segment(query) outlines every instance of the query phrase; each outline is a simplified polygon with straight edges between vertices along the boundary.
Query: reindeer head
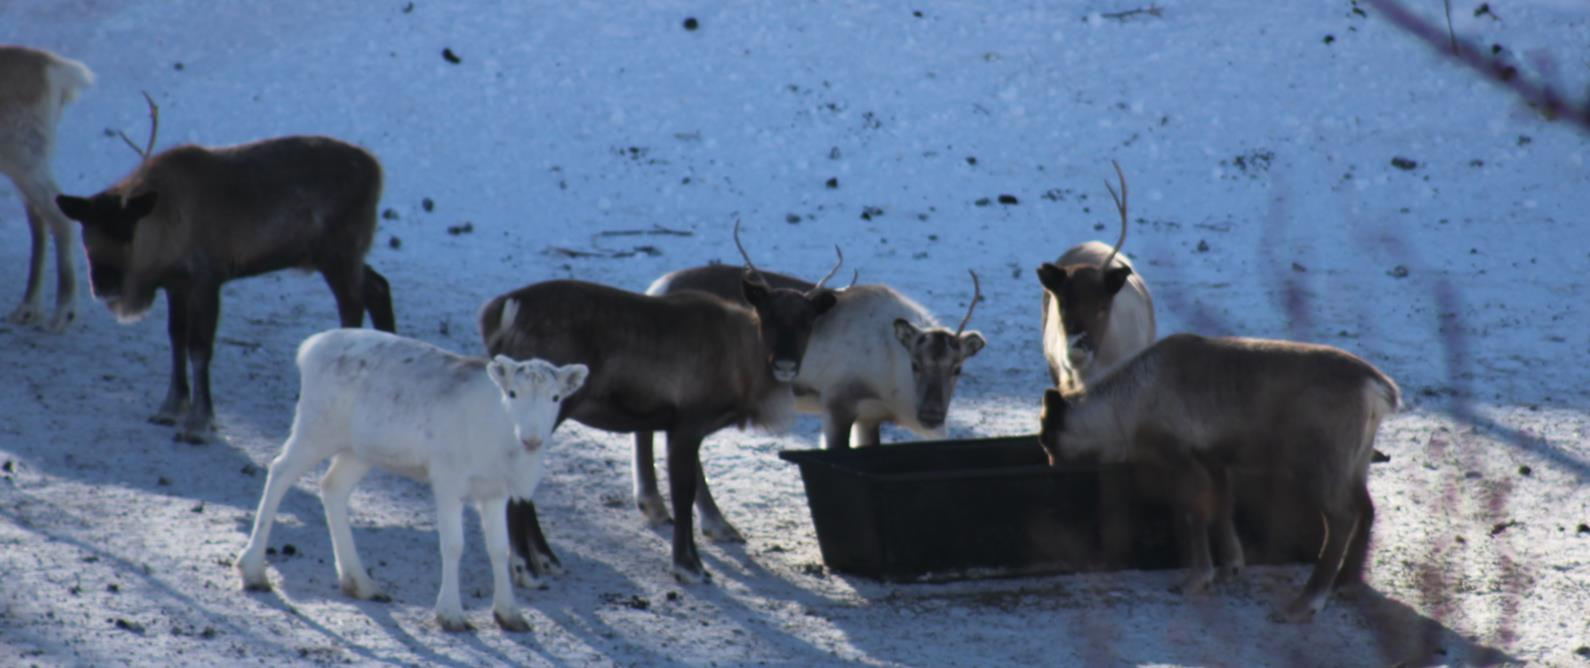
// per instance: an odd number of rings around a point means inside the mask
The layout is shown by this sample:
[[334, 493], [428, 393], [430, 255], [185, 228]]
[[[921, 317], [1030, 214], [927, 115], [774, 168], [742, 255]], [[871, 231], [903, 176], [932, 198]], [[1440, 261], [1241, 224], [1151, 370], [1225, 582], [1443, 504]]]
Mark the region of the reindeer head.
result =
[[1120, 266], [1106, 270], [1099, 266], [1085, 265], [1060, 266], [1053, 263], [1045, 263], [1037, 269], [1038, 280], [1060, 307], [1061, 322], [1069, 347], [1081, 360], [1074, 359], [1073, 363], [1083, 363], [1093, 352], [1106, 335], [1115, 295], [1125, 286], [1132, 273], [1132, 268]]
[[836, 304], [837, 299], [833, 291], [824, 287], [824, 283], [837, 273], [843, 261], [842, 252], [835, 248], [838, 258], [835, 266], [808, 291], [773, 287], [755, 267], [739, 238], [739, 220], [735, 221], [734, 240], [745, 261], [745, 270], [741, 282], [742, 294], [758, 315], [760, 337], [766, 352], [770, 371], [775, 380], [782, 383], [793, 382], [797, 375], [817, 319]]
[[944, 424], [950, 403], [965, 360], [977, 354], [986, 344], [986, 339], [977, 331], [964, 331], [981, 296], [976, 273], [972, 272], [974, 296], [959, 327], [953, 332], [943, 327], [921, 328], [904, 319], [896, 319], [893, 324], [896, 337], [906, 349], [910, 357], [916, 393], [916, 418], [925, 428], [936, 429]]
[[1128, 221], [1127, 204], [1128, 190], [1123, 171], [1117, 162], [1112, 162], [1120, 183], [1119, 193], [1107, 180], [1105, 185], [1118, 211], [1121, 225], [1121, 234], [1110, 254], [1099, 266], [1085, 265], [1058, 266], [1053, 263], [1043, 263], [1037, 271], [1040, 282], [1059, 306], [1063, 328], [1074, 366], [1085, 366], [1105, 336], [1115, 295], [1124, 287], [1133, 272], [1129, 266], [1111, 266], [1126, 238]]
[[487, 374], [500, 390], [502, 405], [513, 423], [516, 438], [528, 452], [536, 452], [550, 436], [557, 423], [558, 413], [563, 401], [582, 387], [588, 375], [588, 367], [580, 363], [559, 367], [539, 359], [520, 362], [503, 355], [499, 355], [487, 363]]
[[89, 260], [91, 289], [94, 295], [105, 303], [115, 316], [124, 322], [138, 319], [151, 307], [155, 290], [147, 287], [124, 285], [135, 260], [133, 243], [138, 223], [153, 212], [158, 200], [156, 192], [146, 192], [128, 198], [113, 191], [106, 191], [88, 198], [59, 195], [55, 202], [63, 215], [82, 224], [84, 246]]
[[1052, 388], [1045, 391], [1040, 421], [1039, 443], [1048, 457], [1051, 466], [1057, 466], [1063, 457], [1060, 435], [1064, 430], [1067, 405], [1065, 398], [1058, 390]]

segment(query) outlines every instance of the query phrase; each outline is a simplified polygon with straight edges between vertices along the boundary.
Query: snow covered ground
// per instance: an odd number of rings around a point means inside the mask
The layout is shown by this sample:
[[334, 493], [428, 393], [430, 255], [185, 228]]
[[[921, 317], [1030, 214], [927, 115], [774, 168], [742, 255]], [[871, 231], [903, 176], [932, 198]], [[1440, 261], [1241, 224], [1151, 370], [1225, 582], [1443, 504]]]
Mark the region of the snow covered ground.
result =
[[[504, 635], [488, 619], [490, 579], [478, 529], [470, 528], [461, 581], [477, 634], [447, 635], [430, 620], [440, 566], [428, 488], [388, 474], [372, 474], [353, 498], [356, 540], [393, 603], [353, 602], [339, 593], [313, 477], [287, 497], [272, 545], [273, 594], [243, 593], [228, 562], [243, 544], [268, 463], [288, 430], [296, 393], [295, 344], [337, 321], [331, 297], [319, 279], [286, 272], [228, 285], [213, 376], [223, 443], [193, 448], [145, 421], [165, 389], [164, 307], [126, 327], [84, 296], [81, 321], [63, 336], [0, 324], [0, 665], [487, 664], [1044, 664], [1368, 665], [1400, 662], [1582, 664], [1590, 659], [1590, 319], [1584, 307], [1590, 268], [1590, 135], [1551, 122], [1347, 0], [1164, 2], [1161, 16], [1104, 17], [1140, 2], [510, 2], [0, 1], [0, 42], [47, 47], [90, 64], [100, 82], [65, 112], [55, 163], [63, 190], [92, 193], [128, 172], [136, 158], [108, 129], [144, 136], [143, 89], [162, 105], [161, 144], [227, 144], [289, 133], [326, 133], [370, 147], [386, 166], [385, 219], [369, 261], [392, 280], [400, 331], [459, 351], [480, 351], [473, 313], [486, 298], [531, 281], [572, 276], [639, 290], [667, 270], [735, 257], [728, 226], [736, 215], [761, 266], [815, 278], [839, 242], [864, 281], [892, 283], [953, 323], [971, 298], [965, 270], [978, 270], [986, 298], [974, 320], [991, 345], [969, 363], [950, 417], [955, 437], [1029, 433], [1044, 384], [1035, 267], [1078, 241], [1115, 236], [1101, 180], [1119, 159], [1132, 186], [1130, 252], [1156, 295], [1162, 332], [1192, 331], [1317, 340], [1361, 353], [1400, 381], [1409, 405], [1383, 427], [1371, 485], [1380, 509], [1369, 596], [1333, 603], [1310, 626], [1273, 626], [1264, 614], [1303, 582], [1304, 567], [1258, 568], [1196, 600], [1165, 593], [1176, 574], [1131, 572], [924, 585], [885, 585], [823, 569], [796, 470], [774, 453], [816, 445], [817, 421], [806, 417], [787, 435], [721, 432], [702, 451], [720, 501], [748, 544], [700, 544], [714, 585], [681, 587], [668, 576], [668, 532], [647, 529], [628, 499], [629, 439], [568, 424], [559, 431], [537, 502], [568, 572], [544, 590], [519, 592], [536, 631]], [[1455, 1], [1455, 30], [1578, 92], [1589, 84], [1590, 11], [1582, 1], [1500, 0], [1486, 14]], [[20, 198], [0, 186], [0, 308], [20, 296], [27, 254]], [[612, 234], [660, 226], [689, 236]]]

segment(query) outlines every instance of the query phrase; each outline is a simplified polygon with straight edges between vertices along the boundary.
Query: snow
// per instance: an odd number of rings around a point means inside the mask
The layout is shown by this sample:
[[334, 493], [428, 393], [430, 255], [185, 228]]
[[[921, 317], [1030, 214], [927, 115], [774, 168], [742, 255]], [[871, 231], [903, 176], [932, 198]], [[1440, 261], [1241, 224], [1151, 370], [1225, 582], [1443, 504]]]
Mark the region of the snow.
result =
[[[46, 47], [89, 64], [99, 81], [65, 112], [54, 165], [64, 191], [91, 194], [128, 172], [136, 158], [107, 128], [144, 136], [143, 89], [161, 103], [161, 145], [234, 143], [289, 133], [327, 133], [369, 147], [386, 166], [385, 219], [369, 262], [390, 278], [401, 331], [456, 351], [480, 353], [474, 313], [488, 297], [535, 280], [572, 276], [640, 290], [664, 271], [736, 256], [728, 231], [736, 215], [760, 266], [815, 278], [828, 268], [836, 242], [866, 282], [889, 282], [951, 322], [964, 312], [974, 268], [987, 296], [974, 321], [991, 345], [968, 363], [949, 421], [956, 438], [1030, 433], [1045, 382], [1035, 267], [1077, 242], [1116, 235], [1101, 181], [1119, 159], [1133, 188], [1129, 252], [1154, 292], [1162, 332], [1191, 331], [1316, 340], [1364, 354], [1401, 383], [1409, 405], [1382, 428], [1371, 485], [1380, 509], [1368, 596], [1332, 602], [1310, 626], [1274, 626], [1264, 615], [1303, 583], [1305, 567], [1258, 567], [1194, 600], [1166, 593], [1176, 573], [1134, 572], [891, 586], [824, 570], [796, 470], [774, 453], [817, 445], [815, 418], [782, 435], [725, 431], [708, 440], [703, 457], [726, 515], [750, 538], [745, 546], [699, 542], [713, 585], [677, 586], [668, 574], [668, 531], [647, 529], [629, 500], [629, 439], [567, 424], [555, 435], [538, 501], [554, 548], [569, 570], [543, 590], [517, 592], [535, 632], [504, 635], [489, 620], [490, 577], [478, 528], [469, 531], [460, 580], [476, 634], [446, 634], [431, 620], [438, 565], [432, 500], [424, 485], [377, 472], [352, 499], [357, 542], [393, 603], [356, 602], [339, 594], [315, 479], [306, 476], [284, 502], [270, 560], [275, 593], [243, 593], [229, 562], [244, 543], [269, 462], [289, 429], [297, 385], [291, 357], [298, 341], [337, 322], [323, 282], [290, 271], [227, 285], [213, 375], [222, 442], [198, 448], [171, 442], [172, 429], [146, 423], [164, 390], [168, 360], [163, 308], [126, 327], [84, 296], [81, 320], [62, 336], [0, 324], [0, 662], [6, 665], [485, 664], [1075, 664], [1362, 665], [1400, 662], [1575, 664], [1590, 649], [1590, 416], [1586, 152], [1590, 135], [1543, 119], [1500, 88], [1345, 2], [1162, 2], [1162, 17], [1106, 18], [1137, 3], [796, 3], [756, 0], [734, 3], [374, 3], [57, 0], [0, 4], [0, 41]], [[1590, 17], [1581, 2], [1500, 2], [1495, 21], [1455, 2], [1458, 31], [1503, 50], [1527, 76], [1550, 70], [1566, 91], [1586, 91]], [[28, 243], [18, 195], [0, 187], [0, 299], [20, 296]], [[597, 236], [660, 226], [692, 235]]]

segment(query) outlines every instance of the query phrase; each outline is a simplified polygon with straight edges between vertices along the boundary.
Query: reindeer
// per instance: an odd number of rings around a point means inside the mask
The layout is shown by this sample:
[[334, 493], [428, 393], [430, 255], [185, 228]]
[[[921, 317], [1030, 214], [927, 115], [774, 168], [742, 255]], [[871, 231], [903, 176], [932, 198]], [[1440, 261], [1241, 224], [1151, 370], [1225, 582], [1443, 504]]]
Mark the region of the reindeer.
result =
[[[62, 195], [55, 199], [64, 215], [81, 223], [89, 261], [92, 292], [125, 324], [145, 316], [159, 290], [165, 291], [172, 362], [168, 393], [151, 421], [164, 425], [183, 420], [177, 439], [200, 444], [214, 437], [209, 369], [220, 308], [220, 287], [229, 280], [290, 268], [319, 271], [334, 295], [342, 327], [360, 327], [367, 308], [376, 329], [395, 331], [388, 280], [363, 262], [375, 232], [383, 176], [376, 158], [362, 149], [328, 137], [290, 136], [223, 148], [180, 146], [151, 156], [158, 130], [158, 107], [149, 99], [152, 128], [142, 164], [122, 180], [90, 198]], [[193, 361], [192, 406], [185, 364]]]
[[1212, 338], [1179, 333], [1158, 342], [1083, 389], [1066, 392], [1053, 388], [1045, 392], [1039, 442], [1052, 462], [1093, 454], [1104, 460], [1145, 462], [1167, 476], [1182, 527], [1189, 569], [1177, 588], [1189, 594], [1204, 590], [1215, 575], [1208, 537], [1213, 522], [1231, 573], [1244, 561], [1231, 516], [1234, 503], [1227, 467], [1254, 468], [1283, 481], [1286, 489], [1323, 518], [1327, 536], [1311, 576], [1300, 595], [1272, 616], [1278, 621], [1307, 622], [1322, 608], [1333, 585], [1359, 583], [1367, 558], [1374, 511], [1366, 480], [1380, 422], [1400, 405], [1398, 385], [1373, 365], [1345, 351], [1328, 346], [1258, 339]]
[[[50, 167], [56, 131], [63, 108], [94, 83], [94, 74], [83, 64], [46, 51], [17, 46], [0, 46], [0, 172], [10, 178], [23, 197], [31, 238], [29, 271], [23, 300], [7, 319], [18, 324], [38, 324], [53, 332], [61, 332], [76, 316], [76, 273], [73, 260], [75, 250], [74, 227], [55, 207], [53, 198], [60, 193]], [[44, 314], [44, 275], [49, 239], [54, 240], [57, 277], [55, 309], [47, 321]]]
[[486, 541], [494, 579], [493, 608], [496, 623], [507, 631], [530, 630], [515, 602], [510, 582], [506, 506], [509, 495], [529, 498], [544, 473], [543, 456], [562, 402], [581, 387], [588, 370], [579, 364], [559, 368], [540, 360], [517, 362], [500, 356], [492, 360], [462, 357], [423, 342], [368, 330], [336, 329], [311, 336], [300, 345], [297, 356], [302, 384], [291, 433], [270, 468], [248, 543], [234, 562], [246, 590], [269, 590], [265, 553], [273, 520], [282, 497], [298, 478], [329, 457], [333, 461], [320, 483], [341, 589], [353, 598], [387, 600], [362, 566], [348, 523], [348, 501], [355, 486], [373, 466], [428, 481], [434, 492], [442, 557], [442, 582], [436, 605], [437, 620], [448, 631], [468, 631], [458, 589], [458, 562], [463, 550], [462, 503], [474, 500]]
[[[797, 411], [822, 415], [824, 444], [829, 450], [880, 444], [880, 424], [890, 420], [926, 437], [942, 437], [948, 408], [964, 362], [987, 345], [981, 333], [964, 331], [982, 295], [976, 273], [970, 271], [975, 291], [964, 317], [955, 331], [941, 326], [925, 308], [886, 285], [854, 285], [835, 292], [836, 305], [818, 320], [794, 385]], [[693, 289], [733, 300], [732, 284], [737, 270], [725, 265], [710, 265], [671, 272], [655, 281], [646, 294], [674, 294]], [[670, 521], [656, 483], [651, 433], [637, 432], [634, 463], [634, 491], [637, 507], [653, 526]], [[837, 266], [815, 285], [778, 273], [760, 272], [772, 285], [808, 292], [819, 289], [838, 270]], [[697, 509], [705, 516], [718, 513], [704, 476], [697, 486]]]
[[[673, 577], [685, 584], [708, 580], [695, 547], [690, 503], [697, 495], [700, 444], [705, 437], [725, 427], [750, 423], [772, 430], [787, 429], [795, 406], [790, 384], [797, 376], [816, 320], [836, 304], [832, 291], [807, 292], [773, 287], [748, 267], [740, 286], [749, 308], [696, 290], [653, 296], [580, 281], [556, 280], [533, 284], [491, 299], [480, 311], [480, 326], [487, 353], [521, 359], [536, 357], [560, 364], [583, 363], [591, 372], [583, 390], [565, 401], [558, 421], [571, 418], [594, 428], [616, 432], [666, 431], [671, 494], [676, 518], [673, 533]], [[536, 518], [534, 505], [517, 498], [509, 506], [509, 526], [516, 552], [526, 560], [531, 573], [539, 575], [559, 567]], [[722, 536], [721, 517], [703, 513], [702, 529], [709, 537]], [[525, 575], [520, 582], [532, 585], [533, 578]]]
[[1073, 389], [1100, 377], [1110, 368], [1152, 343], [1156, 337], [1153, 303], [1148, 288], [1127, 257], [1119, 252], [1127, 235], [1127, 184], [1118, 163], [1113, 163], [1120, 182], [1119, 194], [1107, 181], [1106, 186], [1120, 215], [1121, 233], [1114, 249], [1098, 241], [1090, 241], [1068, 249], [1055, 263], [1044, 263], [1036, 271], [1043, 289], [1043, 346], [1052, 381], [1058, 388]]

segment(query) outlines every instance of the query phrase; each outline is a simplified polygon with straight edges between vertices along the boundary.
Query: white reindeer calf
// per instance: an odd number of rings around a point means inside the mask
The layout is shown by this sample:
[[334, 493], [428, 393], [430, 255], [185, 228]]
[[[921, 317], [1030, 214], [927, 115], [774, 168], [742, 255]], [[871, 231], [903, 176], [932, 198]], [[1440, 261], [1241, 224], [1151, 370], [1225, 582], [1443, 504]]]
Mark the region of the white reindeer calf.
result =
[[302, 342], [296, 357], [302, 384], [292, 429], [280, 455], [273, 460], [248, 543], [235, 561], [245, 589], [269, 590], [264, 557], [272, 522], [282, 497], [296, 480], [329, 456], [333, 461], [320, 483], [341, 590], [354, 598], [388, 600], [362, 567], [347, 520], [348, 500], [355, 485], [373, 466], [430, 482], [435, 497], [442, 558], [442, 582], [436, 605], [437, 620], [448, 631], [468, 630], [459, 595], [458, 562], [463, 550], [462, 505], [467, 499], [476, 503], [493, 572], [493, 611], [497, 624], [508, 631], [529, 629], [514, 599], [510, 580], [506, 508], [509, 497], [529, 498], [543, 474], [542, 447], [553, 431], [562, 401], [582, 387], [589, 370], [583, 365], [555, 366], [539, 359], [517, 362], [501, 354], [490, 361], [457, 355], [423, 342], [366, 329], [336, 329], [314, 335]]

